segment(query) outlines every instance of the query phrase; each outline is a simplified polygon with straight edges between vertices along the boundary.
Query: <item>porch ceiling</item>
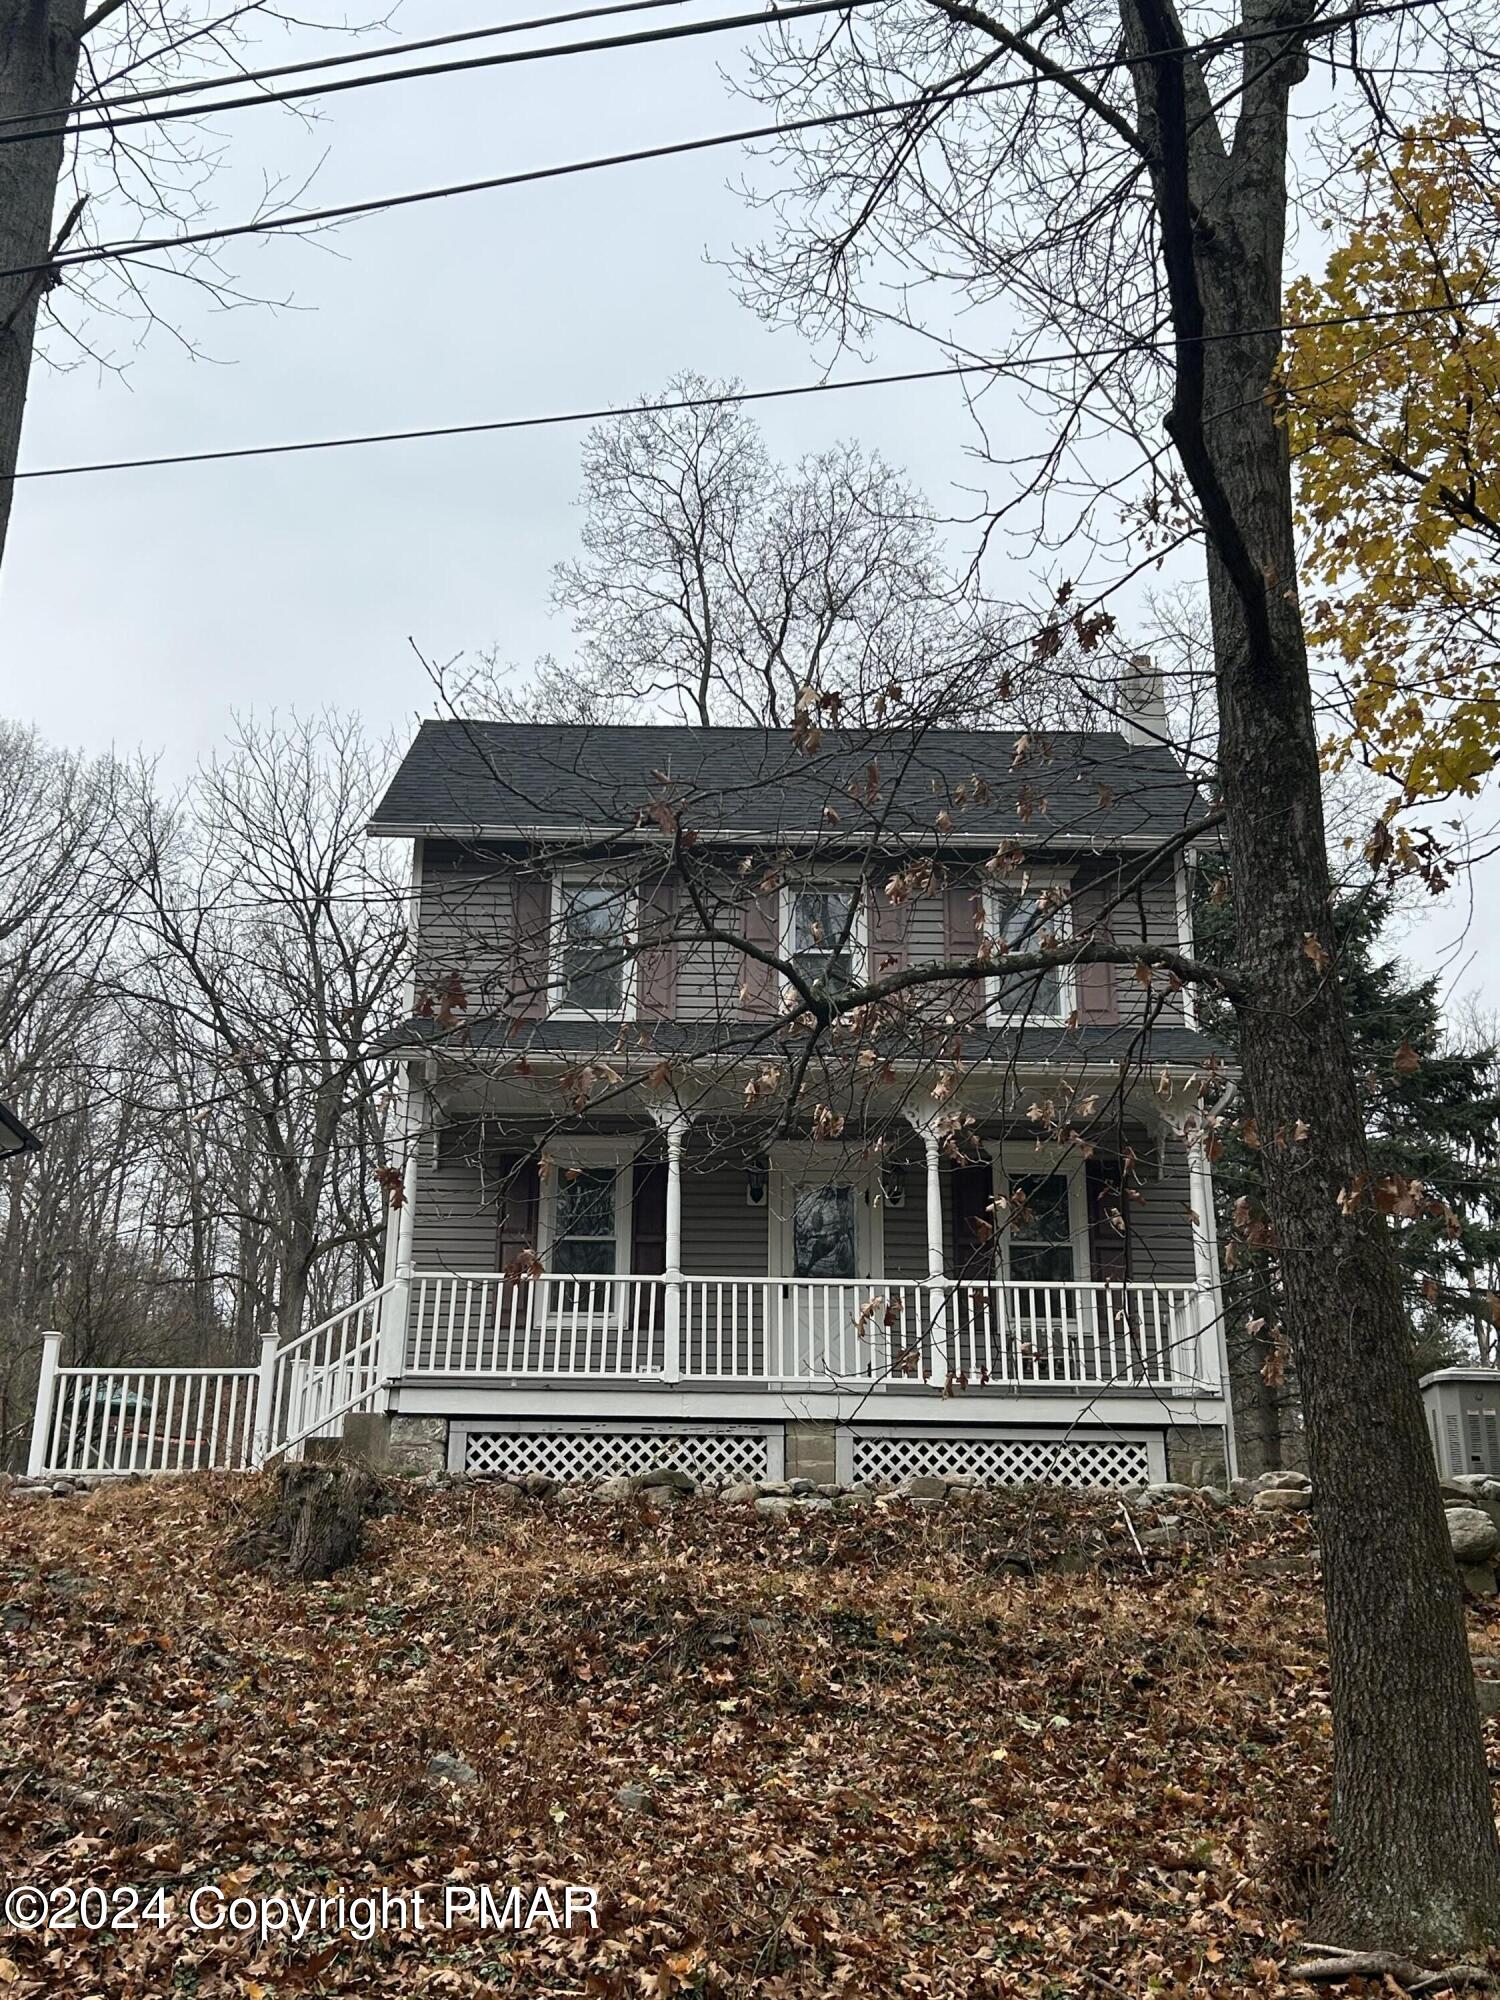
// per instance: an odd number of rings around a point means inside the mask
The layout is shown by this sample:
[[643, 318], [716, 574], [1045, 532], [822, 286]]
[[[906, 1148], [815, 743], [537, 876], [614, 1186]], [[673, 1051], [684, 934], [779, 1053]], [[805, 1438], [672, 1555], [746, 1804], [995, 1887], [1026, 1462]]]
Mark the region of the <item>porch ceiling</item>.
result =
[[[838, 1148], [864, 1153], [880, 1138], [885, 1156], [921, 1158], [920, 1124], [925, 1115], [959, 1114], [983, 1142], [1045, 1139], [1047, 1123], [1028, 1115], [1030, 1107], [1056, 1099], [1060, 1083], [1056, 1073], [978, 1078], [936, 1105], [917, 1078], [907, 1080], [904, 1090], [885, 1086], [846, 1106], [841, 1130], [817, 1136], [811, 1110], [822, 1099], [809, 1095], [807, 1113], [786, 1126], [775, 1101], [747, 1108], [742, 1091], [720, 1085], [695, 1092], [680, 1087], [675, 1096], [643, 1088], [602, 1091], [597, 1099], [579, 1110], [560, 1097], [554, 1079], [488, 1075], [471, 1070], [442, 1073], [428, 1080], [428, 1098], [441, 1124], [483, 1120], [537, 1140], [567, 1134], [608, 1136], [656, 1135], [675, 1114], [687, 1120], [689, 1155], [711, 1132], [715, 1146], [751, 1155], [785, 1144], [814, 1147], [825, 1160]], [[1182, 1119], [1198, 1109], [1197, 1087], [1179, 1076], [1165, 1094], [1157, 1078], [1129, 1079], [1119, 1100], [1120, 1078], [1107, 1074], [1098, 1078], [1071, 1078], [1081, 1097], [1098, 1097], [1093, 1112], [1078, 1121], [1082, 1129], [1113, 1135], [1120, 1124], [1154, 1142], [1179, 1129]]]
[[[1175, 1038], [1185, 1045], [1168, 1054], [1154, 1036], [1148, 1059], [1137, 1038], [1113, 1036], [1113, 1047], [1080, 1034], [1016, 1035], [1003, 1055], [978, 1052], [966, 1041], [955, 1062], [900, 1060], [860, 1064], [844, 1049], [811, 1063], [801, 1083], [808, 1120], [818, 1104], [862, 1131], [958, 1111], [983, 1123], [1024, 1123], [1030, 1107], [1071, 1097], [1095, 1099], [1094, 1116], [1125, 1114], [1150, 1127], [1178, 1122], [1195, 1105], [1206, 1064], [1227, 1081], [1231, 1072], [1209, 1062], [1207, 1039], [1181, 1031]], [[632, 1046], [598, 1045], [571, 1052], [436, 1043], [411, 1064], [435, 1104], [450, 1117], [493, 1117], [548, 1126], [627, 1130], [685, 1115], [689, 1120], [736, 1121], [770, 1130], [780, 1123], [781, 1092], [769, 1089], [750, 1100], [746, 1088], [763, 1072], [795, 1066], [801, 1053], [795, 1043], [774, 1041], [766, 1034], [756, 1051], [729, 1062], [717, 1055], [675, 1056], [644, 1036]]]

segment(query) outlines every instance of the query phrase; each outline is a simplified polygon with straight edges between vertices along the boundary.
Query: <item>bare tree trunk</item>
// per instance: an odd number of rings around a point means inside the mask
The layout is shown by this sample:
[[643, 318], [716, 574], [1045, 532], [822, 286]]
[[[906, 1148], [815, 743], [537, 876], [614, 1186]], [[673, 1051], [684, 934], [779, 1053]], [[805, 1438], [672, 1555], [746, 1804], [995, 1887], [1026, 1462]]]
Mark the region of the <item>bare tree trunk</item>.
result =
[[[59, 136], [0, 146], [0, 270], [44, 264], [53, 246], [53, 214], [63, 154], [60, 110], [72, 102], [85, 10], [84, 0], [0, 0], [0, 122], [11, 140], [23, 121]], [[37, 311], [46, 286], [44, 274], [0, 280], [0, 558], [4, 552], [31, 365]]]
[[[1369, 1171], [1337, 980], [1294, 942], [1311, 938], [1331, 954], [1330, 905], [1315, 737], [1298, 634], [1283, 632], [1273, 655], [1254, 657], [1220, 566], [1213, 563], [1215, 611], [1224, 628], [1220, 684], [1232, 865], [1237, 878], [1261, 885], [1240, 931], [1240, 961], [1253, 997], [1241, 1013], [1245, 1083], [1263, 1138], [1268, 1210], [1278, 1243], [1289, 1325], [1293, 1330], [1323, 1548], [1336, 1745], [1332, 1825], [1339, 1854], [1330, 1909], [1321, 1926], [1341, 1941], [1461, 1947], [1494, 1930], [1500, 1915], [1500, 1863], [1456, 1575], [1417, 1391], [1390, 1228], [1368, 1200], [1347, 1214], [1341, 1204]], [[1282, 452], [1267, 415], [1259, 459]], [[1254, 467], [1247, 452], [1237, 462], [1247, 483]]]
[[1336, 967], [1319, 760], [1296, 577], [1289, 450], [1268, 398], [1280, 343], [1287, 93], [1303, 69], [1296, 4], [1286, 6], [1287, 53], [1247, 82], [1231, 151], [1206, 132], [1202, 76], [1180, 54], [1181, 30], [1169, 0], [1127, 0], [1126, 26], [1137, 49], [1160, 52], [1138, 81], [1158, 201], [1177, 348], [1176, 395], [1166, 424], [1204, 510], [1220, 716], [1220, 758], [1233, 882], [1256, 887], [1236, 901], [1243, 1073], [1260, 1134], [1267, 1200], [1297, 1355], [1323, 1554], [1335, 1747], [1332, 1828], [1338, 1859], [1318, 1931], [1340, 1943], [1447, 1953], [1493, 1937], [1500, 1928], [1500, 1858], [1457, 1579], [1418, 1396], [1393, 1240], [1368, 1187], [1368, 1153]]
[[1269, 1327], [1281, 1309], [1263, 1262], [1257, 1261], [1249, 1282], [1235, 1287], [1234, 1318], [1226, 1329], [1238, 1435], [1240, 1470], [1248, 1475], [1281, 1468], [1286, 1464], [1287, 1422], [1290, 1394], [1285, 1382], [1267, 1378], [1267, 1371], [1275, 1351], [1275, 1341], [1263, 1333], [1249, 1330], [1258, 1321]]

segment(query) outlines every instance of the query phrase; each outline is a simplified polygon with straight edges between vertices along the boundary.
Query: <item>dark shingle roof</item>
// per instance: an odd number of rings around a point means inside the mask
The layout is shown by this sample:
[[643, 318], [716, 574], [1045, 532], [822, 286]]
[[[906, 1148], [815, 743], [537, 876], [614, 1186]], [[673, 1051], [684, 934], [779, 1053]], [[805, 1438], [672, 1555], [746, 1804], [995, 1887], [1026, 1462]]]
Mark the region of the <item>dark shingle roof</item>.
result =
[[954, 841], [1018, 838], [1027, 844], [1088, 841], [1104, 845], [1173, 833], [1204, 813], [1205, 803], [1169, 750], [1129, 745], [1118, 733], [1062, 733], [1052, 736], [960, 730], [825, 733], [815, 755], [797, 751], [784, 731], [668, 726], [576, 726], [428, 720], [423, 724], [371, 820], [373, 834], [570, 835], [627, 829], [654, 796], [672, 797], [699, 833], [762, 839], [816, 834], [827, 842], [835, 825], [862, 839], [880, 819], [894, 838], [935, 829], [940, 812], [950, 812]]

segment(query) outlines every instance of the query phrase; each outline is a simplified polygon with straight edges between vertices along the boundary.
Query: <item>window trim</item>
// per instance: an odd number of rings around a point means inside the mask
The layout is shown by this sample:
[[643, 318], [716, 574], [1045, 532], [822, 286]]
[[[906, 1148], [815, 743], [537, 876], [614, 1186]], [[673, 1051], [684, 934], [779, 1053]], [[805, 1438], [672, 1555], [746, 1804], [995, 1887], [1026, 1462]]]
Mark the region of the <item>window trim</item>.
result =
[[1085, 1163], [1076, 1148], [1046, 1145], [1040, 1147], [1001, 1143], [992, 1157], [992, 1186], [994, 1195], [1006, 1199], [1006, 1226], [995, 1233], [1003, 1283], [1012, 1284], [1010, 1261], [1009, 1197], [1012, 1178], [1046, 1175], [1063, 1175], [1068, 1181], [1068, 1218], [1074, 1268], [1073, 1285], [1093, 1284]]
[[626, 956], [620, 967], [621, 997], [617, 1008], [602, 1010], [569, 1005], [566, 998], [564, 963], [565, 941], [565, 899], [570, 889], [615, 887], [597, 872], [574, 865], [555, 868], [552, 879], [550, 938], [548, 956], [548, 987], [551, 1018], [567, 1021], [618, 1022], [635, 1019], [639, 956], [637, 950], [640, 916], [640, 895], [637, 881], [621, 881], [618, 885], [625, 912]]
[[814, 874], [797, 874], [781, 884], [778, 900], [778, 938], [782, 958], [795, 963], [796, 898], [802, 893], [849, 893], [855, 898], [855, 915], [849, 941], [853, 981], [863, 983], [869, 978], [870, 948], [870, 895], [867, 880], [858, 870], [822, 870]]
[[552, 1265], [558, 1231], [558, 1196], [562, 1176], [572, 1169], [613, 1168], [616, 1176], [614, 1194], [616, 1264], [613, 1273], [595, 1274], [596, 1282], [604, 1283], [611, 1277], [630, 1277], [633, 1213], [633, 1168], [639, 1147], [635, 1141], [575, 1138], [546, 1149], [552, 1172], [541, 1175], [538, 1211], [538, 1250], [546, 1278], [567, 1282], [585, 1274], [557, 1272]]
[[[1043, 1027], [1066, 1026], [1076, 1013], [1078, 1004], [1076, 968], [1070, 965], [1057, 967], [1059, 1005], [1057, 1013], [1043, 1013], [1028, 1005], [1020, 1009], [1004, 1005], [1001, 985], [1009, 983], [998, 968], [985, 982], [984, 1018], [995, 1023]], [[1072, 875], [1062, 870], [1025, 870], [1018, 893], [1023, 898], [1057, 889], [1071, 896]], [[1002, 936], [1002, 901], [1012, 884], [988, 881], [983, 888], [985, 936], [997, 944]], [[1054, 913], [1059, 940], [1065, 942], [1074, 935], [1071, 900], [1059, 904]], [[1023, 979], [1037, 979], [1038, 974], [1018, 975]], [[1003, 957], [996, 957], [996, 967], [1003, 967]]]

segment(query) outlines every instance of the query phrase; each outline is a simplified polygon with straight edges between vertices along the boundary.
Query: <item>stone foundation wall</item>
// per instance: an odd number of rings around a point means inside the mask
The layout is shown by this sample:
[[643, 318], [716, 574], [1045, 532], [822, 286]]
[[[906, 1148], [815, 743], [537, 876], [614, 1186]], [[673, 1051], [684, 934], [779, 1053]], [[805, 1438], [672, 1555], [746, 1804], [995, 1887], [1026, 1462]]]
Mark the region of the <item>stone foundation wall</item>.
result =
[[785, 1424], [785, 1475], [787, 1479], [808, 1479], [819, 1485], [837, 1482], [837, 1426], [831, 1422], [790, 1421]]
[[445, 1472], [447, 1466], [448, 1420], [442, 1417], [397, 1416], [391, 1417], [386, 1462], [393, 1471], [409, 1475], [426, 1475]]
[[1169, 1482], [1189, 1486], [1208, 1486], [1223, 1488], [1228, 1486], [1228, 1466], [1225, 1434], [1222, 1426], [1179, 1426], [1168, 1429], [1166, 1436], [1167, 1478]]

